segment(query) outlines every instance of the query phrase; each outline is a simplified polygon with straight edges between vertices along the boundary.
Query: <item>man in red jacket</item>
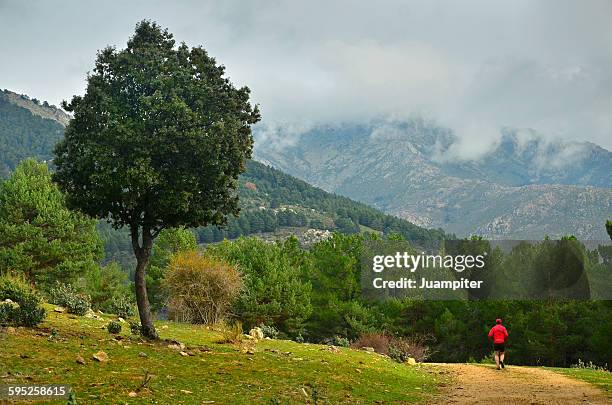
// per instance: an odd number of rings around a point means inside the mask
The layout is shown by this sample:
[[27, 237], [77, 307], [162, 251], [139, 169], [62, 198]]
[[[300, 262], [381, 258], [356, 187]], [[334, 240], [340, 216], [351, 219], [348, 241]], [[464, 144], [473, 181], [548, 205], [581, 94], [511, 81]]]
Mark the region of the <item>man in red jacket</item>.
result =
[[502, 324], [502, 319], [496, 319], [496, 325], [492, 327], [488, 335], [488, 338], [493, 341], [495, 354], [495, 360], [497, 369], [504, 368], [505, 346], [508, 339], [508, 333], [506, 329]]

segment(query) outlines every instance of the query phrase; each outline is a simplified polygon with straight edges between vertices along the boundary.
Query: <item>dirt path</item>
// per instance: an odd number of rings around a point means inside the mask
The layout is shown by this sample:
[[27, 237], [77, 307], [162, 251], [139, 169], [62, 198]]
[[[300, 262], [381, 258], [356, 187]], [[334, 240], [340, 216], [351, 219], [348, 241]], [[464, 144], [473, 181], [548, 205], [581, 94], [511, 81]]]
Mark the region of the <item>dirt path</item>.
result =
[[444, 402], [455, 404], [483, 404], [487, 403], [520, 404], [611, 404], [612, 400], [608, 399], [602, 391], [587, 383], [575, 380], [553, 372], [542, 369], [529, 367], [507, 366], [505, 370], [498, 371], [492, 366], [487, 366], [463, 364], [440, 364], [435, 367], [441, 367], [452, 372], [455, 377], [455, 383], [448, 388]]

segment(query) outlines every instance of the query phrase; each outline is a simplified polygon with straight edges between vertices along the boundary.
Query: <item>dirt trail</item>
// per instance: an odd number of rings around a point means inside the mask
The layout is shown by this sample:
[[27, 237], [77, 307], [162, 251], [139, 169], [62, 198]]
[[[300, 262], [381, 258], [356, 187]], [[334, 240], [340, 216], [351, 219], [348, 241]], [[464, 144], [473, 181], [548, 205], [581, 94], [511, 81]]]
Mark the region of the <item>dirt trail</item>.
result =
[[487, 366], [463, 364], [440, 364], [435, 367], [441, 367], [452, 372], [455, 377], [455, 382], [449, 388], [442, 402], [454, 404], [483, 404], [487, 403], [520, 404], [611, 404], [612, 400], [606, 397], [606, 393], [591, 385], [544, 369], [528, 367], [507, 366], [505, 370], [498, 371], [492, 366]]

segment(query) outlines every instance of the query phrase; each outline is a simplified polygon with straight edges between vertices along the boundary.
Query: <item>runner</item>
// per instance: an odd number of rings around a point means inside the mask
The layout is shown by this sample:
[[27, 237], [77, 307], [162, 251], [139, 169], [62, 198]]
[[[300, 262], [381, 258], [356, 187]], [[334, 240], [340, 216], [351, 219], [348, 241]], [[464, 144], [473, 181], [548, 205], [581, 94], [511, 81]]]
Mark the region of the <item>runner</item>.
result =
[[506, 329], [502, 324], [502, 320], [498, 318], [496, 321], [496, 325], [492, 327], [488, 335], [488, 338], [493, 341], [495, 354], [495, 360], [498, 371], [499, 369], [504, 367], [505, 349], [505, 345], [508, 339], [508, 333]]

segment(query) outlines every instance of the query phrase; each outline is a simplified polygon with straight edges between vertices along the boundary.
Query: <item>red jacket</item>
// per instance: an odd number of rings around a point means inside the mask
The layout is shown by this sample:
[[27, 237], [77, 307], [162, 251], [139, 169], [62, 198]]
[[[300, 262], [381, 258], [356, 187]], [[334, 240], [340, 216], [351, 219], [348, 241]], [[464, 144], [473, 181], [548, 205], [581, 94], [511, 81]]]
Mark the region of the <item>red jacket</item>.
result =
[[505, 327], [500, 324], [498, 324], [491, 328], [491, 329], [488, 335], [489, 338], [493, 338], [493, 343], [498, 344], [504, 343], [507, 341], [508, 337], [508, 333]]

